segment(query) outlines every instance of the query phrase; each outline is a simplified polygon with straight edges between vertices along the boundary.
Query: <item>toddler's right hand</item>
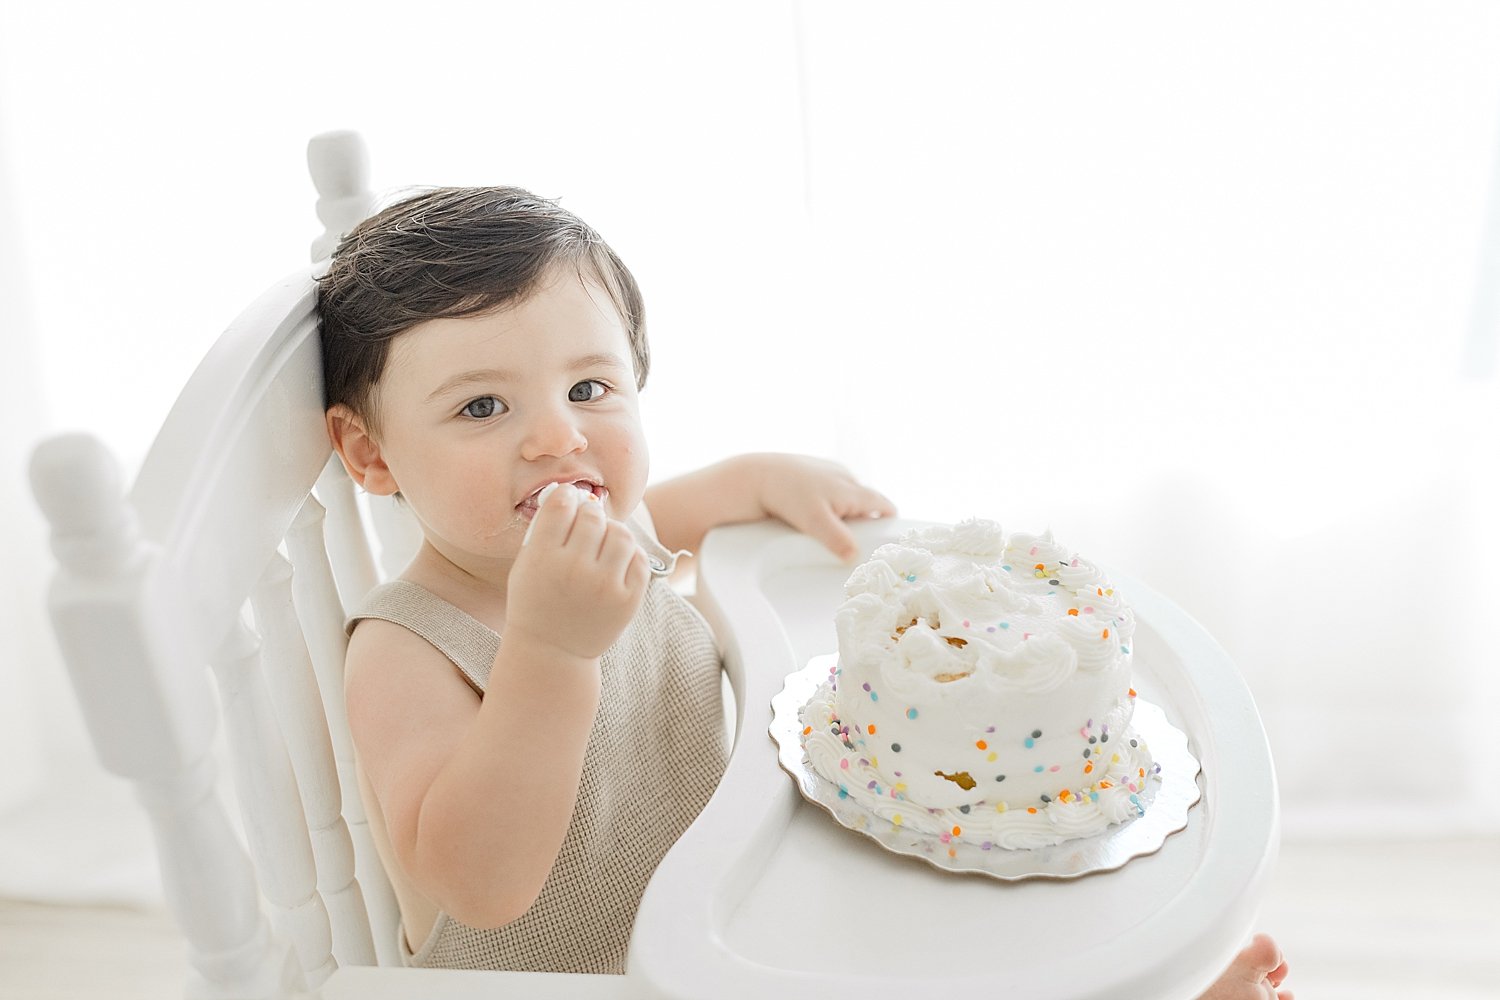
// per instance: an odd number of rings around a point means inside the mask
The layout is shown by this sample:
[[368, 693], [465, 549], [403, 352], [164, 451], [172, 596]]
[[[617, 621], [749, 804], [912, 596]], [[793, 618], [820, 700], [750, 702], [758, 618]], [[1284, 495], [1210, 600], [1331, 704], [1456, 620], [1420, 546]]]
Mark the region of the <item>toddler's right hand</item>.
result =
[[506, 629], [507, 635], [541, 643], [569, 656], [596, 660], [618, 637], [639, 608], [650, 579], [648, 559], [625, 524], [607, 518], [600, 503], [584, 499], [577, 489], [564, 485], [543, 498], [509, 576]]

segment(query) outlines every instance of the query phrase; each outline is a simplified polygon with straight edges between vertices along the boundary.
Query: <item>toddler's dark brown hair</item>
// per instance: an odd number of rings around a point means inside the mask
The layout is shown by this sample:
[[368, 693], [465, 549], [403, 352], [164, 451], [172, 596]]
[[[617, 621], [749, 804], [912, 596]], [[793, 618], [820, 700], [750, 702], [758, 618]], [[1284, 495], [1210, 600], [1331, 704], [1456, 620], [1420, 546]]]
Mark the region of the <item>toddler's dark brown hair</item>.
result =
[[638, 389], [644, 386], [649, 366], [643, 301], [637, 283], [622, 261], [590, 226], [552, 201], [515, 187], [436, 188], [399, 201], [359, 224], [336, 246], [328, 270], [318, 280], [317, 306], [320, 322], [325, 408], [344, 403], [378, 436], [377, 390], [394, 338], [426, 320], [482, 315], [525, 300], [557, 266], [567, 267], [608, 294], [628, 335]]

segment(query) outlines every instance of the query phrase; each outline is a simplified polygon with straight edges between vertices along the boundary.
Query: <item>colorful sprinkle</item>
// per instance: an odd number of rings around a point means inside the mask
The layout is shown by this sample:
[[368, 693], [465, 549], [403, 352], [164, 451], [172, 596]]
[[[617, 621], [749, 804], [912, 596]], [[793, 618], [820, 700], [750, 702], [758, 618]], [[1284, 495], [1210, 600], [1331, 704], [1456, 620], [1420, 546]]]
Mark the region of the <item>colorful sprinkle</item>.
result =
[[986, 750], [988, 747], [987, 742], [981, 739], [981, 740], [976, 741], [976, 747], [980, 750]]
[[1070, 616], [1078, 616], [1079, 614], [1078, 609], [1069, 609], [1067, 613]]
[[917, 718], [918, 713], [915, 708], [909, 708], [906, 713], [907, 719], [913, 719]]
[[876, 732], [876, 725], [872, 723], [867, 726], [867, 732], [873, 736]]

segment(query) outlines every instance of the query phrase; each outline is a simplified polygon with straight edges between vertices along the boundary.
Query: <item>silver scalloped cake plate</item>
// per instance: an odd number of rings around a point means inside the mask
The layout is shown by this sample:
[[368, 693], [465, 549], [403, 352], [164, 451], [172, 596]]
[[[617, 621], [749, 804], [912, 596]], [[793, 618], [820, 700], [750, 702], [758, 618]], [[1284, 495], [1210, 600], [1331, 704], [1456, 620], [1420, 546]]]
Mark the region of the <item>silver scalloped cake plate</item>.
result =
[[943, 842], [937, 837], [895, 825], [863, 807], [853, 798], [840, 796], [839, 785], [816, 772], [803, 748], [801, 711], [829, 674], [830, 654], [813, 658], [806, 667], [788, 676], [782, 691], [772, 699], [773, 720], [768, 732], [778, 746], [778, 761], [804, 797], [830, 814], [839, 824], [894, 853], [921, 859], [941, 870], [959, 874], [978, 874], [1009, 881], [1036, 878], [1068, 879], [1119, 868], [1133, 858], [1157, 853], [1171, 834], [1186, 828], [1190, 808], [1201, 799], [1197, 781], [1201, 765], [1189, 749], [1186, 735], [1168, 722], [1162, 709], [1139, 698], [1136, 702], [1131, 728], [1143, 738], [1160, 770], [1159, 780], [1149, 781], [1143, 793], [1144, 814], [1095, 834], [1046, 847], [1015, 849]]

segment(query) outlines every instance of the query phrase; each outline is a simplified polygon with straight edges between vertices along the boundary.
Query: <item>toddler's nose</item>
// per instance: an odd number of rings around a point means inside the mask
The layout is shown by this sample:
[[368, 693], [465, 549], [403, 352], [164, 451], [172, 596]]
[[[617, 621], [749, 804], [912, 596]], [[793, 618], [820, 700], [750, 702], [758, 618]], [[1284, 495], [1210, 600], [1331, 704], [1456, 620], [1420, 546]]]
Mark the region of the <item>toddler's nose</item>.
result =
[[523, 457], [529, 460], [547, 457], [558, 457], [582, 451], [587, 447], [587, 440], [572, 415], [565, 411], [550, 410], [534, 414], [527, 427], [527, 431], [522, 447]]

